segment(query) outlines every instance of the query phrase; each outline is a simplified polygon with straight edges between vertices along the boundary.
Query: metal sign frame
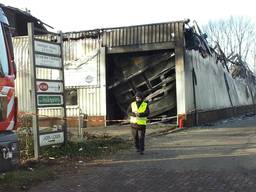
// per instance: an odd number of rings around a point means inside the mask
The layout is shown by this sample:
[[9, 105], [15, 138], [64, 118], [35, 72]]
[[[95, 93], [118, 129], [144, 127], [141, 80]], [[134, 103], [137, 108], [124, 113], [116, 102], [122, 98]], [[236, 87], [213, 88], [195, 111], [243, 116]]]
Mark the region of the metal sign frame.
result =
[[[31, 89], [32, 100], [33, 122], [34, 147], [35, 158], [38, 159], [39, 155], [40, 143], [40, 136], [52, 134], [57, 134], [63, 132], [64, 136], [64, 142], [58, 144], [65, 144], [66, 146], [67, 140], [67, 122], [65, 92], [64, 94], [65, 88], [64, 70], [63, 55], [63, 38], [62, 33], [51, 33], [57, 37], [58, 43], [35, 38], [34, 31], [39, 29], [34, 28], [34, 23], [28, 23], [27, 28], [28, 26], [29, 48], [30, 57], [31, 65], [31, 80], [32, 84]], [[55, 131], [40, 134], [39, 130], [38, 119], [38, 109], [43, 107], [63, 107], [63, 118], [64, 120], [63, 131]], [[55, 69], [60, 70], [61, 75], [62, 79], [60, 80], [43, 79], [37, 78], [36, 69], [38, 68]], [[55, 92], [37, 92], [37, 81], [53, 82], [62, 83], [62, 91], [57, 93]], [[62, 98], [62, 103], [58, 105], [47, 105], [49, 104], [42, 105], [38, 104], [38, 96], [42, 95], [47, 95], [51, 96], [60, 95]], [[61, 66], [59, 67], [53, 66], [49, 66], [49, 62], [47, 65], [37, 65], [36, 60], [36, 55], [44, 56], [49, 58], [51, 57], [57, 60], [61, 60]], [[44, 49], [42, 47], [41, 51], [35, 51], [35, 42], [40, 42], [44, 44], [49, 46]], [[53, 48], [57, 45], [59, 53], [58, 54], [54, 53], [49, 53], [50, 51], [54, 52]]]

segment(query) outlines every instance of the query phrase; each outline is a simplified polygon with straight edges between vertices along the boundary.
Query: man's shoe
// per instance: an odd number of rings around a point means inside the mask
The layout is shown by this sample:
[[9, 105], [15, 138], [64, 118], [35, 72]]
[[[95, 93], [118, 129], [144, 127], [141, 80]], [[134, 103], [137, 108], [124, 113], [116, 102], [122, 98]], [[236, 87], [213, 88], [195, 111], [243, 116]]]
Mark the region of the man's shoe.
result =
[[144, 152], [142, 151], [141, 150], [140, 155], [144, 155]]

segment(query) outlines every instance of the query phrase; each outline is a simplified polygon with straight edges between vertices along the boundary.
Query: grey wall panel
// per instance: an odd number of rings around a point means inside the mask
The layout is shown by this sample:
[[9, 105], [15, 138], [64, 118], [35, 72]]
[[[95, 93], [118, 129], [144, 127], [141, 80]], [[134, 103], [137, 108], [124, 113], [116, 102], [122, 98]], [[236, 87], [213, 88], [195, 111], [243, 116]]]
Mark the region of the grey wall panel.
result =
[[[199, 52], [193, 50], [191, 51], [186, 50], [185, 58], [186, 88], [186, 109], [188, 113], [195, 109], [194, 102], [193, 92], [192, 69], [194, 68], [196, 76], [197, 81], [197, 85], [195, 85], [196, 105], [197, 110], [207, 111], [208, 110], [212, 110], [236, 106], [249, 105], [253, 104], [253, 98], [250, 93], [249, 89], [254, 90], [256, 89], [251, 85], [246, 83], [245, 79], [233, 79], [231, 76], [222, 65], [220, 62], [216, 63], [216, 56], [211, 57], [203, 58]], [[226, 84], [224, 74], [225, 74], [227, 81], [227, 86]], [[255, 92], [252, 93], [255, 94]]]

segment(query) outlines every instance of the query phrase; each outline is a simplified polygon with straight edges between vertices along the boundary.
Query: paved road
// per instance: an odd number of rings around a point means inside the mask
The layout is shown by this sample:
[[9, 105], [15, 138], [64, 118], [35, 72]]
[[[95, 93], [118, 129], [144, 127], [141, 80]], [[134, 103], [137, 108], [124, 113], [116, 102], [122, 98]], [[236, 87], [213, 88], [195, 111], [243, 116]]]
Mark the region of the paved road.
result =
[[112, 158], [104, 161], [96, 161], [79, 167], [79, 172], [62, 175], [56, 180], [47, 182], [31, 188], [30, 192], [61, 192], [75, 191], [82, 192], [88, 191], [93, 192], [162, 192], [168, 191], [183, 192], [206, 192], [210, 191], [215, 192], [256, 192], [256, 117], [248, 117], [226, 122], [210, 127], [204, 127], [194, 128], [183, 131], [161, 136], [147, 137], [147, 149], [145, 155], [140, 155], [132, 150], [119, 153]]

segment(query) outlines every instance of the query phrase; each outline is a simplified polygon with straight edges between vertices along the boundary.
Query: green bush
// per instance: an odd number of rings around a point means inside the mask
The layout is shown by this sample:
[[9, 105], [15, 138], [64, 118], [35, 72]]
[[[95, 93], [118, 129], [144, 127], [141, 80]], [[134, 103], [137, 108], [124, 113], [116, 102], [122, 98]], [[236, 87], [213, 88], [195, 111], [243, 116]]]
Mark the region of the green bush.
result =
[[100, 137], [95, 139], [79, 142], [67, 142], [67, 146], [61, 145], [63, 146], [50, 146], [42, 148], [41, 152], [43, 157], [52, 157], [56, 158], [66, 156], [64, 157], [73, 158], [83, 158], [92, 159], [97, 158], [103, 156], [109, 155], [118, 151], [118, 150], [125, 149], [129, 148], [131, 145], [130, 143], [119, 138], [108, 138]]
[[[105, 134], [101, 135], [90, 135], [87, 134], [84, 138], [84, 141], [74, 142], [68, 141], [66, 146], [62, 145], [58, 146], [48, 146], [40, 148], [40, 157], [45, 158], [53, 157], [56, 158], [60, 157], [77, 158], [79, 157], [91, 159], [110, 154], [115, 152], [120, 149], [124, 149], [130, 147], [130, 143], [119, 138], [109, 136]], [[18, 130], [18, 135], [20, 147], [20, 157], [23, 162], [30, 159], [34, 157], [33, 135], [32, 130], [32, 115], [23, 114], [19, 114], [19, 124], [20, 126]]]

